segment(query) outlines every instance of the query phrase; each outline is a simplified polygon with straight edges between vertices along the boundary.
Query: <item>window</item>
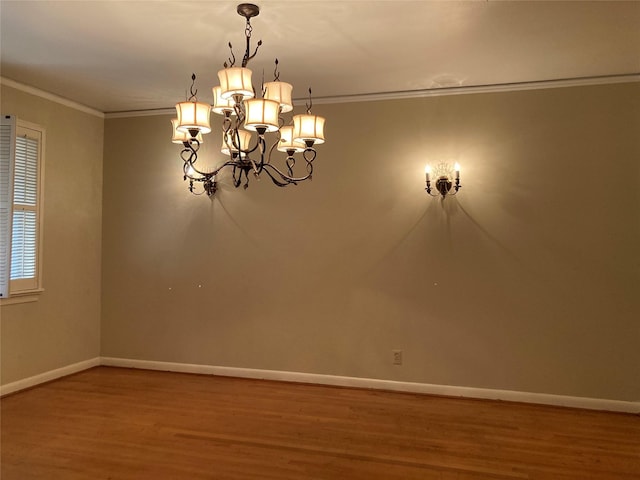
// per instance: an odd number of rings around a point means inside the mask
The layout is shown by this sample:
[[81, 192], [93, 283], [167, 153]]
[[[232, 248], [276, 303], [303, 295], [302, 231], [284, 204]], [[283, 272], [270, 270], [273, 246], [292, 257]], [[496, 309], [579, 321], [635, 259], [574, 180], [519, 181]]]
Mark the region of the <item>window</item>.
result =
[[0, 298], [6, 298], [10, 296], [37, 292], [41, 290], [41, 194], [43, 166], [43, 156], [45, 132], [41, 127], [19, 120], [12, 116], [2, 116], [0, 143]]

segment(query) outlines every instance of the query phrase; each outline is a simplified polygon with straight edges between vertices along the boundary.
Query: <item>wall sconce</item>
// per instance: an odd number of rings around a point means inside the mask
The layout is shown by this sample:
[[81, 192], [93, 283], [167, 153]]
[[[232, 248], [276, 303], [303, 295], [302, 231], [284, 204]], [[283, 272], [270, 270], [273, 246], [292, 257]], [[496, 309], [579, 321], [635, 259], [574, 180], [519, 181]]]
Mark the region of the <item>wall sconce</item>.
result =
[[[425, 173], [426, 185], [425, 189], [428, 194], [435, 197], [439, 195], [444, 198], [447, 195], [455, 195], [461, 187], [460, 180], [460, 167], [458, 163], [454, 163], [453, 171], [450, 165], [444, 162], [440, 162], [433, 170], [429, 164], [425, 168]], [[431, 177], [433, 174], [436, 178], [435, 187], [438, 193], [432, 193], [431, 182]], [[451, 193], [452, 187], [454, 191]], [[451, 180], [454, 179], [455, 183]]]

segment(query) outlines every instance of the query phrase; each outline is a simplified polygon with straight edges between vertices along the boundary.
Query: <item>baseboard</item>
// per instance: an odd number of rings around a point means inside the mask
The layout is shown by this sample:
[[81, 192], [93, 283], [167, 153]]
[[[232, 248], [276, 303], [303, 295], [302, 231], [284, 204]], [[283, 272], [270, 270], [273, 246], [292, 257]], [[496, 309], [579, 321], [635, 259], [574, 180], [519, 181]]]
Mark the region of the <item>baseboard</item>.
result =
[[607, 411], [640, 414], [640, 402], [612, 400], [514, 391], [440, 385], [340, 376], [282, 371], [241, 368], [129, 359], [123, 358], [101, 357], [101, 365], [107, 366], [201, 374], [316, 384], [362, 388], [457, 397], [498, 400]]
[[91, 359], [83, 361], [52, 370], [30, 377], [13, 382], [0, 386], [0, 396], [2, 396], [39, 385], [40, 384], [82, 371], [94, 367], [101, 365], [101, 357], [96, 357]]
[[613, 400], [515, 391], [441, 385], [320, 374], [217, 366], [141, 360], [107, 357], [97, 357], [0, 386], [0, 397], [100, 365], [119, 367], [235, 377], [360, 388], [459, 397], [508, 401], [608, 411], [640, 414], [640, 402]]

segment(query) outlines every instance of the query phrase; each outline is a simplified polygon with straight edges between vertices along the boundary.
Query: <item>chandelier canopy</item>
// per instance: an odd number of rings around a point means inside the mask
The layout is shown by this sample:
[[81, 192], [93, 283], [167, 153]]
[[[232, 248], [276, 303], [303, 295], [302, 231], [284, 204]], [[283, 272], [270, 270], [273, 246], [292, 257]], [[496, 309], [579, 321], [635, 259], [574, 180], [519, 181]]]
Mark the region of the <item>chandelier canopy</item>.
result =
[[[182, 144], [183, 148], [180, 154], [183, 164], [184, 180], [189, 182], [189, 191], [195, 194], [214, 195], [217, 189], [216, 176], [224, 167], [231, 167], [234, 186], [248, 187], [250, 172], [258, 179], [263, 172], [280, 188], [312, 178], [313, 164], [317, 154], [314, 146], [325, 142], [324, 131], [325, 118], [311, 113], [311, 88], [305, 114], [295, 114], [289, 122], [281, 115], [293, 111], [292, 91], [293, 85], [279, 80], [278, 59], [275, 60], [274, 81], [262, 83], [259, 97], [252, 83], [252, 72], [247, 66], [248, 62], [255, 57], [262, 41], [258, 42], [256, 48], [251, 52], [251, 18], [259, 15], [259, 7], [253, 4], [244, 3], [237, 6], [237, 12], [246, 19], [245, 35], [246, 39], [246, 49], [240, 66], [236, 66], [236, 59], [230, 42], [229, 47], [232, 55], [224, 63], [224, 68], [218, 72], [219, 86], [213, 87], [213, 105], [198, 101], [195, 86], [196, 74], [191, 75], [190, 97], [186, 101], [176, 104], [177, 118], [172, 120], [173, 131], [172, 142]], [[203, 171], [198, 163], [198, 151], [204, 135], [211, 132], [210, 111], [222, 116], [222, 139], [221, 152], [228, 157], [223, 164], [211, 171]], [[285, 155], [283, 164], [279, 167], [272, 163], [272, 155], [275, 149]], [[296, 154], [302, 154], [303, 166], [295, 176]], [[267, 134], [273, 134], [272, 143], [267, 145]], [[202, 183], [202, 190], [196, 187]]]

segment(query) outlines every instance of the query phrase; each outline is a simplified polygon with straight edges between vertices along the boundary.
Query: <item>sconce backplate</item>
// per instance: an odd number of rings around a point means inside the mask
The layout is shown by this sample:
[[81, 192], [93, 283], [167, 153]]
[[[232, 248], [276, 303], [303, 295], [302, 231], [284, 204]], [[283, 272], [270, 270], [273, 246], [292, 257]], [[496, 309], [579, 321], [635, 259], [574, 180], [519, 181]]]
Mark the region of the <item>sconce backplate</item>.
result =
[[447, 193], [451, 190], [452, 186], [452, 182], [450, 181], [448, 177], [442, 176], [437, 179], [436, 184], [436, 188], [438, 191], [443, 197], [447, 195]]

